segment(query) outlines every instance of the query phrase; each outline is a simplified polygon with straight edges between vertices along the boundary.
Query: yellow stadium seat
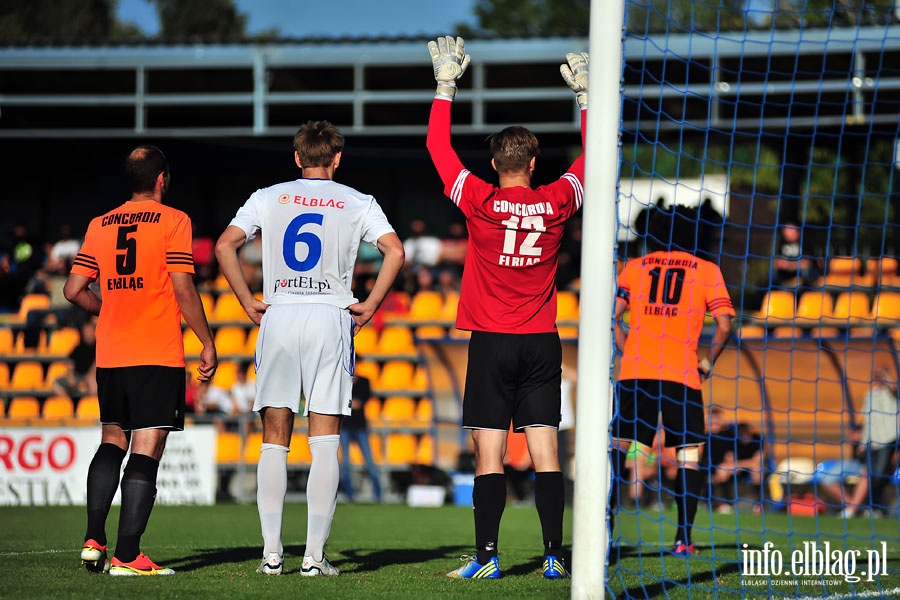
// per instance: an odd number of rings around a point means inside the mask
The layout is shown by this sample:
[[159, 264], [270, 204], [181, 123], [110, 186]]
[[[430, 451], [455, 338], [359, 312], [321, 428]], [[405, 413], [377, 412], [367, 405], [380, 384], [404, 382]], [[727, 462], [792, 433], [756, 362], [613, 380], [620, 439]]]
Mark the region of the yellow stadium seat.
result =
[[371, 453], [372, 451], [373, 461], [377, 464], [381, 464], [384, 462], [383, 439], [381, 435], [377, 434], [370, 434], [369, 438]]
[[183, 332], [183, 340], [184, 352], [186, 356], [197, 356], [201, 353], [203, 346], [199, 339], [191, 328], [185, 328]]
[[424, 465], [433, 465], [434, 461], [434, 438], [430, 435], [426, 434], [421, 436], [417, 446], [415, 461], [415, 464]]
[[290, 444], [290, 449], [287, 460], [289, 464], [309, 464], [313, 461], [309, 445], [308, 434], [297, 432], [293, 432]]
[[256, 368], [255, 363], [252, 363], [247, 366], [246, 371], [246, 379], [249, 381], [256, 381], [257, 374], [256, 373]]
[[0, 328], [0, 355], [12, 354], [15, 349], [15, 334], [13, 330], [8, 328]]
[[788, 325], [776, 327], [772, 330], [772, 336], [775, 338], [795, 338], [803, 336], [803, 331], [801, 328]]
[[411, 389], [415, 392], [425, 393], [429, 387], [428, 368], [423, 364], [418, 364], [415, 369], [414, 372]]
[[368, 423], [373, 426], [381, 421], [382, 404], [380, 400], [376, 398], [371, 398], [364, 401], [363, 409]]
[[395, 465], [404, 465], [413, 464], [416, 459], [417, 442], [414, 435], [407, 433], [392, 433], [387, 436], [385, 443], [385, 463]]
[[415, 337], [422, 340], [438, 340], [443, 339], [446, 335], [446, 331], [444, 327], [439, 325], [422, 325], [415, 328]]
[[214, 336], [214, 342], [218, 356], [244, 355], [246, 348], [246, 332], [244, 328], [239, 326], [223, 326], [218, 329]]
[[831, 318], [833, 311], [834, 304], [832, 296], [827, 292], [823, 290], [810, 290], [802, 293], [799, 299], [796, 312], [795, 321], [799, 324], [810, 326], [819, 325], [824, 320]]
[[79, 420], [89, 422], [97, 422], [100, 418], [100, 409], [98, 399], [96, 395], [88, 395], [79, 399], [75, 409], [75, 417]]
[[892, 326], [900, 323], [900, 291], [894, 291], [880, 290], [875, 296], [870, 316], [873, 322], [876, 327]]
[[230, 391], [237, 379], [237, 371], [240, 365], [235, 361], [224, 361], [219, 363], [216, 372], [213, 377], [210, 384], [218, 388], [226, 391]]
[[754, 318], [765, 321], [770, 324], [782, 324], [792, 321], [795, 316], [795, 300], [793, 292], [785, 290], [771, 290], [765, 294], [761, 308], [757, 312], [753, 314]]
[[388, 392], [400, 390], [408, 390], [412, 388], [415, 369], [414, 365], [410, 362], [405, 360], [389, 360], [383, 366], [377, 384], [376, 388], [383, 392]]
[[215, 298], [212, 293], [208, 292], [200, 292], [199, 295], [204, 311], [205, 315], [207, 315], [207, 319], [211, 314], [215, 305]]
[[416, 406], [415, 421], [420, 425], [427, 426], [431, 426], [434, 416], [434, 410], [433, 401], [429, 398], [420, 398]]
[[52, 361], [48, 366], [43, 387], [46, 388], [51, 388], [54, 382], [58, 379], [65, 376], [69, 372], [68, 362], [63, 360]]
[[577, 323], [579, 319], [579, 301], [578, 296], [575, 292], [567, 290], [559, 290], [557, 293], [557, 322], [566, 322]]
[[378, 345], [378, 333], [376, 329], [370, 325], [362, 328], [354, 337], [354, 348], [357, 355], [368, 356], [376, 354]]
[[239, 463], [242, 455], [240, 433], [232, 432], [218, 432], [216, 442], [216, 460], [219, 465]]
[[440, 292], [429, 290], [423, 290], [418, 292], [412, 297], [408, 314], [407, 319], [411, 321], [420, 322], [439, 321], [442, 317], [444, 300]]
[[394, 325], [385, 327], [380, 334], [377, 351], [377, 355], [382, 356], [416, 356], [418, 352], [415, 346], [412, 332], [410, 328], [405, 326]]
[[766, 335], [766, 331], [764, 327], [752, 325], [744, 325], [739, 328], [738, 333], [739, 337], [744, 339], [759, 338], [764, 338]]
[[399, 422], [409, 422], [414, 419], [416, 411], [416, 404], [414, 398], [407, 396], [389, 396], [384, 400], [381, 412], [381, 418], [385, 421], [387, 425], [397, 424]]
[[838, 293], [832, 313], [832, 319], [843, 326], [866, 323], [869, 319], [871, 310], [868, 297], [865, 292], [858, 290], [851, 290]]
[[358, 376], [367, 378], [372, 386], [376, 385], [380, 376], [380, 372], [381, 370], [377, 362], [370, 360], [361, 360], [355, 363], [355, 372]]
[[5, 389], [9, 387], [10, 375], [10, 368], [8, 363], [4, 362], [0, 362], [0, 389]]
[[862, 262], [860, 258], [845, 256], [839, 256], [828, 259], [824, 281], [825, 286], [840, 287], [850, 287], [861, 282], [861, 277]]
[[254, 326], [247, 331], [245, 347], [244, 353], [249, 357], [253, 357], [255, 355], [256, 347], [259, 331], [259, 326]]
[[13, 322], [25, 323], [28, 313], [33, 310], [46, 310], [50, 308], [51, 301], [49, 295], [37, 293], [29, 293], [24, 295], [20, 303], [19, 310]]
[[42, 416], [44, 420], [57, 420], [70, 419], [74, 417], [74, 404], [71, 398], [64, 396], [52, 396], [44, 400], [42, 411]]
[[249, 464], [254, 464], [258, 463], [261, 449], [262, 439], [262, 433], [258, 432], [254, 432], [247, 435], [242, 453], [244, 461]]
[[236, 296], [232, 293], [223, 293], [217, 297], [210, 321], [212, 323], [249, 322], [247, 315]]
[[44, 370], [43, 366], [39, 361], [22, 361], [16, 364], [12, 372], [9, 387], [14, 390], [36, 390], [44, 388]]
[[451, 323], [455, 323], [458, 311], [459, 293], [449, 293], [445, 295], [442, 311], [442, 315], [441, 317], [444, 322]]
[[579, 335], [579, 327], [570, 325], [566, 325], [564, 326], [558, 326], [558, 333], [561, 340], [576, 340]]
[[47, 353], [51, 355], [68, 356], [80, 341], [81, 337], [80, 331], [76, 328], [72, 327], [63, 327], [53, 332], [50, 336], [47, 347]]
[[11, 399], [7, 411], [7, 418], [10, 420], [35, 420], [40, 418], [40, 402], [36, 397], [28, 396], [16, 396]]
[[213, 290], [220, 293], [231, 293], [231, 289], [226, 277], [222, 272], [216, 278], [213, 283]]
[[877, 275], [878, 273], [878, 285], [885, 287], [900, 287], [900, 269], [898, 269], [898, 259], [895, 257], [882, 257], [879, 261]]

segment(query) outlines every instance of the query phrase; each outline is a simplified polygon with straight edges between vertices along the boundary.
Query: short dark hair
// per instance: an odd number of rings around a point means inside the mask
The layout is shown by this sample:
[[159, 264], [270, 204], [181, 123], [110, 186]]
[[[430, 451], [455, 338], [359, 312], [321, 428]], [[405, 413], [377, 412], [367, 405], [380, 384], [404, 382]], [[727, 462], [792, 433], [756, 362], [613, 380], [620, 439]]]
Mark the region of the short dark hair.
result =
[[330, 165], [336, 155], [344, 149], [344, 137], [332, 123], [323, 120], [321, 121], [308, 121], [300, 127], [294, 137], [293, 146], [299, 157], [300, 163], [303, 167], [326, 167]]
[[701, 245], [697, 239], [700, 217], [697, 209], [679, 205], [669, 209], [651, 206], [648, 222], [647, 248], [652, 251], [681, 251], [696, 254]]
[[168, 177], [169, 167], [166, 157], [158, 147], [151, 145], [142, 145], [134, 148], [126, 158], [124, 166], [124, 174], [126, 182], [132, 193], [151, 192], [155, 189], [156, 179], [161, 172]]
[[498, 133], [491, 135], [488, 139], [497, 171], [501, 173], [508, 172], [527, 171], [531, 159], [539, 155], [539, 144], [535, 135], [525, 127], [519, 126], [512, 126], [504, 129]]

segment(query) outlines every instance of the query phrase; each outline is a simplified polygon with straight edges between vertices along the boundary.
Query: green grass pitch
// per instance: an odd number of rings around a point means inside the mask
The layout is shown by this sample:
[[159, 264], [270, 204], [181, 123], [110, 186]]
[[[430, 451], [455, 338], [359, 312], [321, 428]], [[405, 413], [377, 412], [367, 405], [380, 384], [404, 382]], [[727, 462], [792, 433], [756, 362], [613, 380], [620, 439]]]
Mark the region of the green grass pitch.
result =
[[[299, 574], [306, 528], [306, 505], [287, 504], [284, 525], [286, 573], [280, 577], [265, 577], [254, 572], [261, 559], [261, 541], [256, 506], [227, 504], [213, 507], [156, 506], [141, 548], [158, 563], [176, 570], [175, 576], [151, 578], [119, 578], [90, 574], [80, 568], [79, 552], [85, 525], [84, 507], [2, 507], [0, 520], [0, 599], [120, 597], [213, 599], [284, 598], [348, 599], [403, 598], [569, 598], [569, 581], [545, 581], [540, 574], [541, 550], [539, 521], [533, 507], [507, 507], [501, 527], [500, 550], [503, 579], [490, 581], [449, 580], [444, 574], [460, 565], [458, 556], [472, 553], [473, 526], [471, 509], [459, 507], [412, 508], [401, 505], [339, 505], [328, 547], [329, 558], [343, 573], [337, 578], [303, 578]], [[843, 521], [837, 517], [791, 519], [785, 515], [716, 515], [713, 529], [701, 508], [694, 537], [703, 554], [698, 558], [661, 557], [660, 548], [671, 544], [675, 513], [620, 515], [617, 529], [625, 539], [642, 543], [626, 548], [618, 566], [612, 568], [610, 585], [615, 597], [682, 598], [799, 597], [878, 598], [900, 593], [900, 538], [897, 519]], [[845, 527], [851, 548], [869, 548], [873, 539], [887, 540], [889, 575], [871, 583], [742, 588], [737, 544], [760, 547], [766, 540], [788, 554], [792, 545], [785, 532], [793, 531], [795, 545], [803, 540], [844, 540]], [[106, 529], [114, 540], [118, 511], [114, 506]], [[571, 507], [566, 514], [566, 541], [571, 542]]]

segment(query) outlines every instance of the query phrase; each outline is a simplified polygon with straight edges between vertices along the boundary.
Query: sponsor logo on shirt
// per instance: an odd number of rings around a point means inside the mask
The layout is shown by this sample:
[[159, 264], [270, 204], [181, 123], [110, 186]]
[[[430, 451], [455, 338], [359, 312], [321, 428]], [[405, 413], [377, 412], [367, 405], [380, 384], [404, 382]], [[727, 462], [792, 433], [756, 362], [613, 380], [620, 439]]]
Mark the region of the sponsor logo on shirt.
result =
[[327, 199], [323, 198], [313, 198], [298, 195], [292, 196], [288, 194], [282, 194], [277, 199], [278, 204], [286, 205], [291, 203], [303, 206], [314, 207], [344, 209], [346, 203], [342, 200], [336, 200], [332, 198]]
[[307, 276], [296, 276], [291, 278], [280, 278], [275, 281], [273, 292], [291, 290], [287, 293], [302, 294], [321, 294], [331, 290], [330, 282], [326, 281], [319, 281]]

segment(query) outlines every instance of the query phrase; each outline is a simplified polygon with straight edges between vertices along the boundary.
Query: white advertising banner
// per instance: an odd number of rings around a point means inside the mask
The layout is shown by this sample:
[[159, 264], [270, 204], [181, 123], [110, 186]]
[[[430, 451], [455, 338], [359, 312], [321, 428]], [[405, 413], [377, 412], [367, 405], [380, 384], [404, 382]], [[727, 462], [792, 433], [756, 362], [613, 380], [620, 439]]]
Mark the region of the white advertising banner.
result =
[[[101, 439], [100, 427], [56, 428], [24, 428], [0, 428], [0, 506], [21, 505], [85, 505], [87, 476], [90, 463]], [[216, 433], [213, 426], [192, 426], [184, 431], [169, 433], [157, 480], [157, 504], [188, 504], [207, 505], [214, 504], [217, 474], [215, 457]], [[114, 503], [118, 504], [120, 500], [118, 491]]]

